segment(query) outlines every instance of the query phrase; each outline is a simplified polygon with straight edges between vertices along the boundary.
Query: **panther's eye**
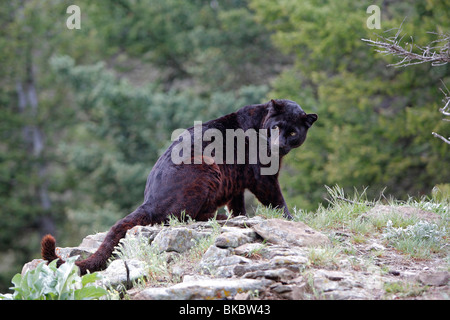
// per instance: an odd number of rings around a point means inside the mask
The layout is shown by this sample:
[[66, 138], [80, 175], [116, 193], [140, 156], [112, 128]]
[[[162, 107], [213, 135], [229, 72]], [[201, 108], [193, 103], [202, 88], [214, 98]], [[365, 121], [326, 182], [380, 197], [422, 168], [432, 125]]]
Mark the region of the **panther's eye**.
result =
[[272, 128], [274, 130], [276, 130], [280, 128], [276, 125], [273, 125]]
[[292, 132], [290, 132], [291, 137], [292, 136], [296, 136], [298, 134], [294, 131]]

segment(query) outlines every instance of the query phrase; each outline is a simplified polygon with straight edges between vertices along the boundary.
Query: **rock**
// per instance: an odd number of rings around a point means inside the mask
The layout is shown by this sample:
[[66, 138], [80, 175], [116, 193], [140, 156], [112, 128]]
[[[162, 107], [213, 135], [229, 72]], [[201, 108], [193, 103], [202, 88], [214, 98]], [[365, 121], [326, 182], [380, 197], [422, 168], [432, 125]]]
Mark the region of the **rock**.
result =
[[26, 272], [36, 269], [36, 268], [38, 265], [40, 263], [46, 260], [40, 259], [35, 259], [25, 264], [22, 269], [21, 274], [23, 276], [24, 276]]
[[301, 246], [312, 247], [330, 244], [328, 237], [321, 233], [312, 229], [302, 222], [296, 222], [279, 219], [268, 219], [252, 227], [258, 235], [267, 241], [274, 244]]
[[369, 250], [380, 251], [385, 251], [386, 249], [387, 248], [382, 245], [378, 243], [374, 242], [370, 243], [366, 250], [371, 251]]
[[227, 299], [235, 297], [239, 293], [246, 293], [244, 292], [256, 293], [264, 291], [266, 287], [270, 285], [272, 281], [264, 279], [259, 280], [251, 279], [231, 279], [215, 278], [217, 279], [198, 280], [185, 282], [166, 288], [152, 288], [146, 289], [136, 294], [131, 298], [138, 300], [208, 300]]
[[306, 248], [298, 247], [294, 246], [274, 245], [267, 245], [261, 252], [262, 257], [266, 259], [272, 259], [277, 256], [301, 256], [305, 258], [306, 259], [309, 254], [309, 250]]
[[271, 265], [267, 262], [263, 262], [261, 263], [254, 263], [238, 265], [235, 265], [233, 269], [233, 274], [237, 277], [241, 277], [245, 274], [251, 272], [273, 269]]
[[241, 292], [243, 293], [239, 293], [234, 296], [234, 300], [252, 300], [252, 295], [250, 293], [246, 292]]
[[261, 243], [246, 243], [242, 245], [241, 245], [234, 250], [235, 254], [247, 257], [250, 257], [254, 255], [261, 255], [267, 251], [265, 249], [267, 246]]
[[313, 285], [314, 291], [318, 298], [327, 299], [343, 300], [362, 299], [373, 299], [379, 296], [383, 290], [383, 279], [378, 273], [366, 275], [360, 273], [348, 271], [333, 271], [321, 269], [314, 272], [313, 279]]
[[320, 270], [315, 274], [318, 275], [323, 276], [328, 279], [332, 281], [340, 281], [345, 278], [345, 277], [344, 273], [336, 271], [324, 270]]
[[249, 217], [251, 218], [244, 216], [239, 216], [226, 220], [218, 220], [217, 222], [226, 226], [244, 228], [251, 228], [251, 227], [264, 221], [264, 218], [263, 218], [259, 216]]
[[251, 242], [253, 239], [242, 232], [224, 232], [216, 238], [215, 243], [216, 246], [222, 248], [235, 248], [244, 244], [247, 243]]
[[148, 239], [149, 243], [151, 243], [155, 238], [161, 230], [161, 227], [157, 226], [136, 226], [127, 231], [126, 236], [127, 237], [133, 236], [138, 237], [143, 237]]
[[289, 280], [285, 283], [277, 282], [271, 285], [268, 289], [263, 296], [263, 298], [269, 297], [275, 299], [301, 300], [307, 298], [309, 294], [307, 294], [309, 286], [306, 279], [302, 276]]
[[[106, 270], [100, 273], [103, 278], [100, 282], [101, 285], [106, 286], [111, 286], [115, 287], [121, 284], [127, 284], [128, 281], [132, 281], [138, 279], [147, 275], [147, 270], [145, 262], [136, 259], [132, 259], [124, 260], [119, 259], [111, 262], [111, 263]], [[125, 262], [128, 268], [129, 272], [128, 274], [125, 264]]]
[[[327, 299], [380, 299], [388, 297], [383, 284], [394, 279], [412, 282], [427, 290], [419, 299], [448, 297], [449, 273], [435, 270], [446, 270], [441, 261], [421, 262], [420, 268], [414, 260], [399, 257], [395, 250], [384, 246], [379, 237], [370, 238], [363, 244], [349, 244], [350, 235], [341, 231], [330, 231], [339, 242], [334, 245], [343, 246], [331, 263], [311, 263], [312, 251], [328, 250], [310, 248], [331, 244], [325, 235], [310, 228], [305, 223], [258, 217], [249, 218], [241, 216], [223, 221], [194, 222], [172, 226], [139, 226], [128, 230], [126, 237], [143, 238], [148, 241], [148, 249], [158, 248], [158, 261], [170, 275], [164, 279], [157, 274], [146, 285], [159, 287], [144, 289], [137, 287], [127, 291], [131, 299]], [[100, 284], [116, 286], [124, 283], [127, 288], [133, 280], [148, 276], [149, 266], [138, 258], [127, 260], [128, 274], [123, 260], [114, 260], [105, 271], [98, 272], [103, 278]], [[70, 256], [80, 255], [84, 258], [95, 252], [107, 233], [101, 233], [84, 238], [79, 248], [57, 248], [57, 253], [65, 259]], [[22, 274], [35, 268], [42, 259], [37, 259], [23, 266]], [[377, 211], [371, 211], [373, 215], [396, 212], [397, 208], [382, 208]], [[147, 244], [135, 241], [143, 250]], [[185, 252], [199, 244], [195, 251]], [[200, 240], [214, 235], [206, 242]], [[212, 244], [204, 252], [206, 243]], [[405, 208], [406, 215], [412, 213]], [[149, 259], [143, 254], [141, 259]], [[346, 251], [347, 247], [353, 250]]]
[[202, 258], [201, 263], [206, 263], [217, 264], [217, 261], [223, 259], [223, 258], [231, 256], [232, 254], [231, 250], [223, 248], [219, 248], [213, 245], [214, 246], [210, 246], [204, 254]]
[[389, 272], [388, 270], [389, 274], [391, 274], [395, 276], [400, 276], [401, 274], [401, 272], [397, 270], [389, 270]]
[[236, 227], [225, 226], [221, 227], [221, 233], [229, 233], [227, 232], [233, 233], [237, 233], [242, 234], [250, 238], [251, 238], [252, 241], [257, 239], [259, 237], [258, 236], [253, 229], [245, 227], [241, 228], [237, 227]]
[[81, 243], [78, 247], [88, 248], [92, 249], [96, 249], [101, 245], [104, 240], [106, 236], [107, 232], [101, 232], [93, 235], [89, 235], [84, 238]]
[[65, 260], [70, 257], [78, 256], [77, 260], [83, 260], [89, 257], [96, 252], [97, 248], [79, 247], [69, 247], [63, 248], [57, 247], [56, 249], [56, 253], [61, 259]]
[[296, 273], [293, 272], [285, 268], [279, 268], [281, 269], [260, 270], [252, 272], [245, 273], [242, 278], [248, 278], [253, 279], [264, 278], [272, 280], [279, 282], [286, 282], [296, 277]]
[[300, 268], [308, 263], [308, 259], [306, 257], [297, 255], [292, 255], [294, 256], [277, 256], [270, 260], [270, 265], [275, 268], [288, 268], [297, 272], [298, 272]]
[[230, 277], [234, 275], [233, 270], [235, 265], [243, 264], [247, 264], [251, 263], [251, 260], [241, 256], [233, 255], [231, 250], [227, 249], [219, 248], [215, 246], [211, 246], [204, 254], [200, 263], [200, 267], [202, 271], [208, 274], [212, 274], [224, 277]]
[[448, 284], [450, 277], [450, 273], [446, 271], [441, 271], [443, 272], [426, 273], [422, 273], [418, 275], [418, 280], [425, 285], [436, 286], [444, 286]]
[[152, 243], [152, 246], [156, 246], [161, 251], [174, 251], [180, 253], [184, 252], [188, 250], [194, 246], [200, 238], [205, 236], [205, 235], [194, 230], [185, 228], [170, 228], [162, 230], [157, 234]]

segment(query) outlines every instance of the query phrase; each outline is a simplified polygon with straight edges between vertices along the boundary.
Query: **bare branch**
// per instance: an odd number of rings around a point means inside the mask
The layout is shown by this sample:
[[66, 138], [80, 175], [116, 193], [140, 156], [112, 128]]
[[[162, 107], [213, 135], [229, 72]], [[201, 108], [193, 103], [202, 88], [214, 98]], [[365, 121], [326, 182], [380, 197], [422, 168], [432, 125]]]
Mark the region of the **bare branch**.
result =
[[[444, 99], [442, 100], [444, 104], [444, 107], [439, 109], [440, 112], [445, 116], [450, 116], [450, 109], [449, 111], [450, 105], [450, 91], [442, 80], [441, 81], [443, 85], [444, 86], [438, 89], [444, 94]], [[433, 136], [438, 138], [445, 142], [445, 143], [450, 144], [450, 137], [447, 139], [440, 135], [434, 132], [432, 132]], [[450, 121], [450, 119], [442, 119], [445, 121]]]
[[440, 139], [445, 142], [445, 143], [450, 144], [450, 137], [447, 139], [440, 135], [434, 132], [432, 132], [432, 135]]
[[[404, 19], [394, 36], [386, 38], [377, 34], [378, 40], [364, 39], [360, 39], [369, 45], [375, 47], [375, 52], [381, 53], [385, 55], [392, 55], [402, 59], [396, 63], [387, 66], [403, 67], [425, 63], [431, 63], [432, 66], [441, 66], [450, 62], [450, 34], [445, 34], [432, 32], [428, 32], [437, 36], [437, 39], [424, 46], [415, 45], [413, 37], [410, 37], [410, 42], [403, 42], [405, 35], [401, 35]], [[444, 107], [438, 110], [445, 116], [450, 117], [450, 91], [441, 80], [445, 89], [439, 88], [444, 95], [443, 103]], [[432, 131], [433, 136], [438, 138], [450, 145], [450, 136], [448, 139]], [[450, 119], [442, 119], [445, 121], [450, 121]], [[414, 48], [416, 52], [412, 52]], [[391, 29], [391, 31], [396, 29]]]
[[[432, 66], [439, 66], [444, 65], [450, 62], [450, 34], [429, 33], [434, 34], [439, 38], [424, 46], [415, 45], [413, 37], [410, 37], [410, 42], [404, 42], [405, 35], [401, 35], [402, 31], [402, 24], [394, 36], [386, 38], [380, 35], [376, 35], [378, 40], [364, 39], [361, 40], [368, 43], [368, 45], [376, 47], [375, 51], [387, 55], [393, 55], [402, 59], [398, 62], [387, 66], [403, 67], [425, 63], [431, 63]], [[415, 52], [412, 51], [416, 48]]]
[[443, 104], [444, 102], [444, 107], [438, 110], [445, 116], [450, 116], [450, 90], [446, 87], [445, 83], [441, 80], [442, 84], [443, 84], [444, 88], [440, 88], [440, 90], [444, 95]]

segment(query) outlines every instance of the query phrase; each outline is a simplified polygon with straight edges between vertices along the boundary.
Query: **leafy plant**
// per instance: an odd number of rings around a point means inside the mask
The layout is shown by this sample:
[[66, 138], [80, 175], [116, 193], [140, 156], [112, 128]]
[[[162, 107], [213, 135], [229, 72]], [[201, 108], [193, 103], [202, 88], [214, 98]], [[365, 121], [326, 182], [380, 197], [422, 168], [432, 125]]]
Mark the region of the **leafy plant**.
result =
[[170, 279], [170, 274], [169, 265], [167, 261], [165, 253], [161, 253], [158, 247], [154, 245], [152, 245], [148, 238], [138, 235], [132, 235], [134, 236], [129, 236], [121, 240], [119, 244], [113, 252], [113, 256], [123, 260], [134, 259], [138, 259], [145, 262], [148, 268], [148, 280], [154, 280], [160, 278]]
[[388, 240], [390, 245], [415, 257], [422, 258], [426, 258], [430, 253], [430, 251], [437, 252], [445, 242], [446, 235], [446, 231], [445, 227], [441, 228], [436, 224], [425, 221], [420, 221], [412, 225], [405, 227], [393, 227], [392, 221], [388, 220], [387, 225], [383, 233], [383, 237]]
[[56, 259], [47, 265], [46, 262], [42, 262], [33, 270], [27, 271], [24, 275], [16, 274], [11, 281], [15, 286], [10, 288], [15, 292], [12, 294], [0, 294], [0, 299], [9, 300], [89, 300], [98, 299], [108, 294], [107, 290], [101, 287], [94, 285], [95, 281], [100, 279], [98, 273], [87, 274], [81, 277], [78, 274], [78, 268], [75, 264], [76, 257], [71, 257], [63, 264], [58, 268], [56, 265]]

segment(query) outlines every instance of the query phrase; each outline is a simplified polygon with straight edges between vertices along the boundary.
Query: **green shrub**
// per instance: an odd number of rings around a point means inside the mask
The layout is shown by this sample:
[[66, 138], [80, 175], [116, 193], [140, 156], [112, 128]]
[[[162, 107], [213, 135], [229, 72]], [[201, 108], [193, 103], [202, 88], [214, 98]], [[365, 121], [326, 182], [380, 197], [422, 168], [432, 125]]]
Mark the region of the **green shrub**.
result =
[[388, 220], [387, 225], [383, 233], [383, 237], [388, 240], [389, 244], [395, 248], [417, 258], [429, 258], [431, 252], [440, 252], [441, 247], [445, 245], [446, 233], [445, 227], [441, 228], [436, 224], [425, 221], [421, 221], [403, 228], [402, 227], [394, 228], [391, 220]]
[[78, 268], [75, 264], [76, 257], [72, 257], [67, 259], [66, 263], [57, 268], [56, 263], [57, 259], [47, 265], [46, 262], [42, 262], [33, 270], [27, 271], [24, 275], [16, 274], [11, 281], [15, 286], [10, 288], [15, 292], [12, 294], [0, 294], [0, 299], [9, 300], [90, 300], [97, 299], [108, 294], [107, 290], [92, 284], [101, 277], [96, 273], [88, 274], [81, 277], [78, 274]]

